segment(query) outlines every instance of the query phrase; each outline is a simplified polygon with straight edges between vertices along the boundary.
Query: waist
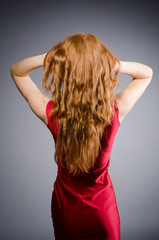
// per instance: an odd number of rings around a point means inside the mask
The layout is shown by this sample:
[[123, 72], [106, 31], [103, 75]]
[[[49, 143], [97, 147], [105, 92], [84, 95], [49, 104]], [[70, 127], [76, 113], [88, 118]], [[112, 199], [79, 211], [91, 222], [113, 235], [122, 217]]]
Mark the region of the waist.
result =
[[95, 185], [104, 185], [108, 183], [108, 179], [110, 179], [109, 172], [107, 167], [103, 168], [102, 170], [91, 173], [86, 173], [75, 176], [69, 173], [70, 172], [66, 169], [60, 168], [62, 167], [58, 165], [58, 171], [57, 178], [60, 183], [64, 182], [70, 185], [71, 186], [76, 186], [79, 185], [80, 187], [82, 183], [84, 186]]

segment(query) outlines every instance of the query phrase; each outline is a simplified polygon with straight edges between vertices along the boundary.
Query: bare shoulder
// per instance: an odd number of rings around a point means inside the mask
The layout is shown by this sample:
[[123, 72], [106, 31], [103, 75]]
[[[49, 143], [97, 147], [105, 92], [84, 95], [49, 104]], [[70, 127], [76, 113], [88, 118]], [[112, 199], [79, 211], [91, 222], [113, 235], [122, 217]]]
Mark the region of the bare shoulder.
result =
[[120, 125], [124, 119], [129, 112], [130, 112], [134, 105], [133, 101], [131, 101], [131, 95], [127, 96], [126, 94], [127, 93], [123, 91], [115, 95], [116, 102], [118, 107], [119, 112], [119, 116], [118, 114]]
[[43, 97], [46, 104], [52, 99], [47, 96], [43, 94]]
[[124, 118], [121, 114], [121, 108], [122, 108], [120, 100], [118, 95], [119, 94], [115, 95], [115, 99], [118, 107], [119, 112], [119, 116], [118, 114], [120, 125], [121, 123], [122, 122]]
[[133, 106], [130, 102], [129, 104], [130, 96], [128, 101], [127, 97], [125, 100], [124, 93], [125, 92], [121, 92], [117, 94], [116, 93], [115, 98], [118, 108], [119, 112], [119, 116], [118, 114], [120, 124], [121, 124], [123, 120], [126, 116], [128, 113], [129, 112], [130, 112]]
[[47, 103], [51, 100], [53, 100], [47, 96], [43, 94], [43, 98], [45, 103], [44, 108], [45, 108], [45, 112], [43, 121], [47, 126], [48, 124], [48, 118], [46, 114], [46, 109]]

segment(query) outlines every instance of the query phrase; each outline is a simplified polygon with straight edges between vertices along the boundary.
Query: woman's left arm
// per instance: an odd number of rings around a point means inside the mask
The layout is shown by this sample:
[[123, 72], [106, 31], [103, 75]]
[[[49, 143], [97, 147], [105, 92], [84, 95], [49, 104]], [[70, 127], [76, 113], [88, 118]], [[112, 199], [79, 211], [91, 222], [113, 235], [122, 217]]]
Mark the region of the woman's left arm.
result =
[[24, 59], [12, 65], [10, 69], [10, 73], [18, 89], [29, 104], [32, 110], [41, 120], [46, 121], [45, 111], [46, 103], [47, 99], [49, 99], [47, 96], [43, 95], [39, 89], [31, 79], [29, 75], [31, 72], [37, 68], [42, 67], [43, 65], [44, 58], [46, 54], [42, 54], [42, 55], [35, 56]]

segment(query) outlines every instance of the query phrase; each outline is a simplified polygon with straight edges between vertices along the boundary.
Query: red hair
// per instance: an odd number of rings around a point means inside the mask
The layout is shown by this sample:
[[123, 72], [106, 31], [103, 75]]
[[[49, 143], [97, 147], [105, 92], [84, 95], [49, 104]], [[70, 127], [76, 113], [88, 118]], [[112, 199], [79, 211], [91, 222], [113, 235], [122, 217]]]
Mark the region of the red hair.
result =
[[[115, 111], [115, 97], [113, 90], [117, 85], [120, 86], [116, 79], [119, 72], [119, 67], [113, 76], [112, 71], [117, 61], [120, 67], [120, 62], [97, 37], [92, 34], [77, 33], [68, 37], [63, 41], [55, 45], [46, 55], [44, 61], [44, 68], [43, 87], [51, 92], [54, 107], [51, 112], [58, 121], [59, 127], [54, 158], [57, 163], [57, 158], [62, 167], [66, 167], [73, 175], [85, 172], [89, 172], [90, 168], [93, 167], [100, 148], [101, 148], [100, 141], [105, 127], [111, 124]], [[48, 86], [46, 86], [50, 75], [51, 76]], [[52, 90], [52, 85], [54, 85], [54, 90]], [[60, 109], [60, 114], [58, 114]]]

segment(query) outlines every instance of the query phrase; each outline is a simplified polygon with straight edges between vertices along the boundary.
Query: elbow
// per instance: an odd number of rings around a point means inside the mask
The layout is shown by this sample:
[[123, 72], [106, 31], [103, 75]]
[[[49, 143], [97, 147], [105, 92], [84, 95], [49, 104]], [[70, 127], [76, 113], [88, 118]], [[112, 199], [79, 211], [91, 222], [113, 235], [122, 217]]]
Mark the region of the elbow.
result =
[[10, 71], [11, 77], [14, 73], [15, 64], [14, 64], [10, 67]]
[[153, 74], [153, 72], [152, 68], [148, 67], [147, 68], [147, 75], [146, 73], [147, 77], [145, 79], [149, 81], [150, 82], [151, 82]]
[[151, 80], [152, 79], [153, 73], [153, 72], [152, 68], [148, 67], [148, 76]]
[[150, 69], [150, 75], [152, 78], [153, 75], [153, 71], [151, 67]]
[[13, 64], [10, 68], [10, 73], [12, 76], [13, 72]]

